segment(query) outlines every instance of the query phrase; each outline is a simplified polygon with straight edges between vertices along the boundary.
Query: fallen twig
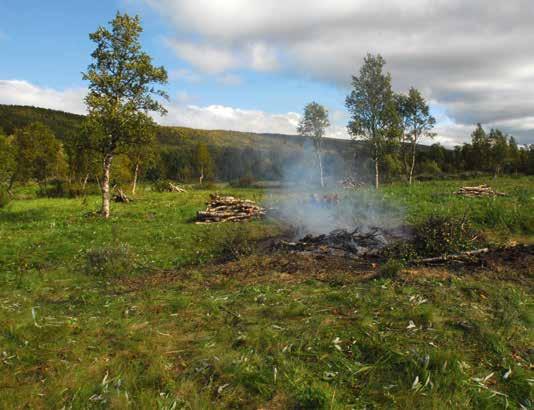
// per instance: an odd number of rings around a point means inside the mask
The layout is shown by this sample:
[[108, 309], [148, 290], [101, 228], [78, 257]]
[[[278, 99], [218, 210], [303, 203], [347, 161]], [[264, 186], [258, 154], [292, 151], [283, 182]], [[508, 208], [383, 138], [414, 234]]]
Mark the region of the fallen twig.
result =
[[444, 255], [437, 257], [419, 259], [412, 262], [414, 264], [430, 264], [461, 260], [463, 258], [471, 257], [480, 255], [488, 253], [490, 251], [489, 247], [476, 250], [463, 252], [458, 254], [450, 255]]

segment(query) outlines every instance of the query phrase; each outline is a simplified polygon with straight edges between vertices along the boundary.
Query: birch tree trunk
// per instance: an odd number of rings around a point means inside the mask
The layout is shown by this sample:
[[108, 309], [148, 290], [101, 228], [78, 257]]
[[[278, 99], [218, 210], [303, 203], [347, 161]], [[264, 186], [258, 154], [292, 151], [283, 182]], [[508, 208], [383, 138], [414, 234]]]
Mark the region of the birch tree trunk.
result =
[[82, 186], [82, 192], [85, 193], [86, 188], [88, 180], [90, 175], [88, 174], [87, 173], [83, 181]]
[[375, 155], [375, 160], [374, 158], [375, 166], [375, 189], [378, 190], [379, 188], [379, 160], [378, 155]]
[[320, 152], [319, 151], [317, 152], [319, 168], [320, 172], [320, 182], [321, 188], [323, 188], [325, 187], [324, 178], [324, 173], [323, 169], [322, 156]]
[[403, 147], [402, 150], [402, 157], [404, 169], [404, 177], [407, 177], [409, 180], [410, 174], [410, 167], [408, 163], [408, 155], [406, 147]]
[[138, 178], [139, 168], [139, 161], [137, 161], [135, 167], [133, 179], [132, 185], [132, 189], [131, 191], [132, 195], [135, 195], [136, 191], [137, 182]]
[[416, 155], [416, 143], [414, 142], [412, 146], [411, 164], [409, 172], [409, 184], [412, 185], [414, 169], [415, 169]]
[[104, 218], [108, 219], [110, 215], [110, 176], [111, 166], [113, 155], [111, 154], [106, 154], [104, 158], [103, 165], [102, 191], [102, 208], [101, 213]]

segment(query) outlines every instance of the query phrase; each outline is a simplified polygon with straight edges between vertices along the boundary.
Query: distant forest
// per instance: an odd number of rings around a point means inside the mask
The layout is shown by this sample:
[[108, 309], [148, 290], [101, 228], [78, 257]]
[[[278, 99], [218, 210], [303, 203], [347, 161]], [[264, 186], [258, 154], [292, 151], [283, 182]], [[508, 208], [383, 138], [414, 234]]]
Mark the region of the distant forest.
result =
[[[288, 164], [304, 164], [315, 160], [311, 152], [311, 142], [309, 138], [295, 135], [261, 134], [227, 131], [211, 131], [177, 127], [158, 126], [156, 130], [156, 143], [140, 168], [138, 162], [136, 168], [131, 155], [125, 154], [114, 164], [114, 177], [117, 184], [125, 184], [138, 172], [138, 177], [151, 181], [166, 179], [184, 182], [194, 182], [202, 172], [207, 180], [229, 181], [280, 180], [287, 172]], [[485, 131], [480, 125], [473, 130], [472, 143], [447, 149], [440, 145], [418, 146], [416, 175], [419, 179], [440, 178], [480, 173], [503, 174], [534, 174], [534, 146], [519, 147], [513, 138], [497, 130]], [[82, 132], [84, 116], [36, 107], [0, 105], [0, 135], [8, 139], [22, 129], [36, 123], [43, 124], [59, 142], [65, 165], [55, 167], [67, 179], [75, 178], [75, 167], [80, 166], [83, 147], [73, 147], [71, 142], [80, 140], [72, 137]], [[368, 182], [372, 165], [364, 145], [356, 141], [333, 139], [326, 139], [324, 147], [325, 175], [339, 179], [350, 176]], [[402, 165], [396, 154], [396, 148], [392, 146], [381, 162], [382, 178], [386, 181], [401, 178]], [[91, 179], [98, 178], [99, 167], [95, 165]], [[85, 166], [82, 174], [92, 168]], [[307, 177], [296, 172], [295, 176]], [[47, 175], [48, 178], [61, 175]]]

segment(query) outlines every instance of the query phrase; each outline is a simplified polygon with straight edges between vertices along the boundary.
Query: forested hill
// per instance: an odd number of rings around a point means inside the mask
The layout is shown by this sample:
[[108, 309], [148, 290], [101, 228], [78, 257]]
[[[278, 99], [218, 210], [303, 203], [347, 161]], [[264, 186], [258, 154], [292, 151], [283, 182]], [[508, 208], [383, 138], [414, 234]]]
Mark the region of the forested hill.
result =
[[[256, 150], [277, 151], [285, 149], [290, 150], [301, 149], [306, 143], [306, 138], [298, 135], [264, 134], [245, 132], [214, 130], [203, 130], [180, 127], [159, 126], [157, 135], [159, 143], [165, 147], [169, 147], [202, 143], [215, 147], [224, 148], [252, 148]], [[84, 116], [61, 111], [29, 106], [0, 105], [0, 127], [8, 135], [13, 133], [15, 129], [23, 127], [34, 122], [40, 122], [48, 126], [60, 140], [64, 140], [69, 133], [75, 132], [82, 122]], [[326, 150], [339, 151], [347, 150], [350, 141], [344, 140], [328, 139], [325, 144]]]
[[0, 128], [8, 135], [12, 134], [17, 128], [21, 128], [35, 122], [40, 122], [46, 125], [53, 130], [54, 134], [59, 138], [64, 139], [66, 135], [79, 127], [84, 117], [80, 115], [60, 111], [30, 106], [0, 105]]

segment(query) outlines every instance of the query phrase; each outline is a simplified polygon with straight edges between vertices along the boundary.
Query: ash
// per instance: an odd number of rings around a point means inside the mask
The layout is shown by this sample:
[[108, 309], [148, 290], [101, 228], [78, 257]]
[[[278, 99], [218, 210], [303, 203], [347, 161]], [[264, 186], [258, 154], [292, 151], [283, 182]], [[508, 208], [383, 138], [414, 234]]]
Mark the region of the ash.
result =
[[294, 252], [322, 255], [340, 256], [352, 258], [373, 257], [378, 257], [387, 246], [397, 241], [406, 240], [410, 235], [408, 228], [402, 227], [391, 229], [387, 229], [376, 227], [367, 228], [359, 227], [352, 230], [339, 229], [334, 230], [327, 234], [315, 235], [307, 235], [295, 242], [282, 241], [279, 245], [280, 248]]

